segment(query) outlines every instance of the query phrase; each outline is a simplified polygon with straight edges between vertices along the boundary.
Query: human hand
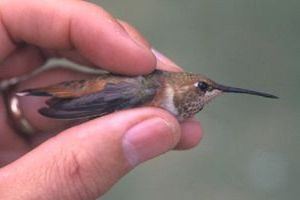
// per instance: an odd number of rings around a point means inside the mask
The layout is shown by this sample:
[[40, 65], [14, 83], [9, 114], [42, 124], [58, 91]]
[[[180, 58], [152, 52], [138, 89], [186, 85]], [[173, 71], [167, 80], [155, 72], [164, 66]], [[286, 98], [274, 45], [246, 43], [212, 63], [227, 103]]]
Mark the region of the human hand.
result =
[[[189, 149], [198, 143], [202, 134], [200, 124], [192, 119], [179, 124], [173, 116], [163, 110], [155, 108], [138, 108], [118, 112], [77, 125], [57, 133], [57, 129], [63, 129], [69, 125], [65, 122], [48, 119], [40, 115], [35, 111], [42, 105], [44, 100], [27, 97], [19, 100], [25, 117], [38, 130], [34, 135], [26, 140], [18, 135], [14, 129], [8, 125], [3, 98], [0, 99], [0, 129], [0, 163], [2, 167], [0, 171], [0, 199], [93, 199], [102, 195], [125, 174], [142, 162], [164, 153], [172, 149]], [[181, 70], [176, 65], [159, 53], [151, 50], [150, 44], [130, 25], [114, 18], [101, 8], [83, 1], [67, 0], [27, 0], [25, 5], [22, 0], [1, 0], [0, 5], [1, 18], [0, 25], [0, 57], [1, 61], [0, 74], [0, 80], [21, 75], [41, 66], [48, 59], [54, 57], [64, 57], [78, 63], [123, 74], [134, 75], [149, 73], [156, 67], [167, 70]], [[60, 69], [47, 72], [29, 80], [18, 86], [17, 90], [45, 85], [67, 79], [76, 79], [88, 76]]]

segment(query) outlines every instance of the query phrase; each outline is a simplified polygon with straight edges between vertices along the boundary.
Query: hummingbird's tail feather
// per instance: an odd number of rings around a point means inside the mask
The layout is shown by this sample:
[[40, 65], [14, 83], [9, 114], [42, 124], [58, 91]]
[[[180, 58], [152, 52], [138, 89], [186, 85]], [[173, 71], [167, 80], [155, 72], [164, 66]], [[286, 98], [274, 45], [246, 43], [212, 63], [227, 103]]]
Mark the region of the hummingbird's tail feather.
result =
[[44, 90], [40, 89], [27, 89], [16, 93], [17, 96], [52, 96], [51, 94]]
[[57, 87], [61, 84], [57, 84], [59, 85], [55, 85], [47, 87], [30, 89], [27, 89], [16, 93], [16, 95], [21, 96], [52, 96], [56, 97], [67, 98], [71, 97], [76, 96], [76, 95], [72, 89], [68, 88], [63, 88]]

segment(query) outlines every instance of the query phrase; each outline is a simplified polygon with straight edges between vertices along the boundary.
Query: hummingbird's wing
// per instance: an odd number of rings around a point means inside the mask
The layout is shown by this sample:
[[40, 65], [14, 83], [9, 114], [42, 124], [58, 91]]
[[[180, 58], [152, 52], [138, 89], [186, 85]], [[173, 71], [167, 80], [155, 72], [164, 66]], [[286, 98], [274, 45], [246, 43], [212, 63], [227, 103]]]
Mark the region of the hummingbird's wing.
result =
[[154, 97], [158, 88], [159, 84], [152, 82], [152, 83], [147, 80], [143, 76], [136, 78], [132, 78], [122, 79], [117, 81], [113, 81], [106, 83], [100, 91], [95, 92], [86, 94], [78, 97], [69, 95], [66, 97], [65, 92], [63, 96], [57, 94], [63, 94], [51, 92], [53, 93], [46, 92], [42, 90], [34, 90], [40, 93], [33, 93], [33, 95], [51, 95], [54, 97], [47, 101], [48, 108], [47, 106], [39, 110], [42, 115], [53, 118], [64, 119], [69, 119], [88, 118], [93, 117], [100, 116], [111, 113], [118, 110], [135, 107], [142, 105], [147, 102], [151, 101]]
[[67, 81], [52, 85], [44, 87], [32, 89], [29, 89], [16, 93], [20, 96], [26, 96], [30, 95], [37, 96], [51, 96], [61, 98], [73, 98], [78, 97], [99, 91], [103, 89], [107, 83], [116, 83], [120, 81], [121, 77], [116, 78], [112, 78], [107, 74], [103, 74], [91, 79]]

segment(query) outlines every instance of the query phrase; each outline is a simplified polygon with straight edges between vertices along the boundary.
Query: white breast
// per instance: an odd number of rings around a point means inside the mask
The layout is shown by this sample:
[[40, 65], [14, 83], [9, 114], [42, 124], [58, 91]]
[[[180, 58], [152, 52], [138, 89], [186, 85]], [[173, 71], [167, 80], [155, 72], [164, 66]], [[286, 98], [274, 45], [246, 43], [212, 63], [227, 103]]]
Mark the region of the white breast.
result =
[[161, 104], [161, 108], [162, 107], [172, 113], [173, 115], [178, 116], [178, 110], [175, 106], [174, 101], [174, 89], [171, 87], [167, 85], [165, 91], [163, 95], [164, 96], [163, 100], [164, 99]]

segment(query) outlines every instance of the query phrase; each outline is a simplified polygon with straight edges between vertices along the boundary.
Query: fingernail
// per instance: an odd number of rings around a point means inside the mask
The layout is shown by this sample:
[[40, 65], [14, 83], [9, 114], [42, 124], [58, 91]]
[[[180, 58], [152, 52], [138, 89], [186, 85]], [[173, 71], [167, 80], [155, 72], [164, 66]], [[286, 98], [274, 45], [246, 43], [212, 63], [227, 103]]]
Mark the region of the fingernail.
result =
[[173, 70], [183, 71], [181, 70], [182, 69], [167, 57], [155, 49], [153, 48], [151, 49], [157, 60], [159, 62], [157, 63], [158, 67], [166, 68], [167, 67], [173, 68]]
[[164, 120], [160, 118], [152, 118], [144, 121], [136, 125], [130, 129], [128, 131], [125, 135], [122, 142], [124, 152], [126, 157], [128, 161], [131, 166], [135, 166], [144, 161], [164, 153], [173, 148], [176, 144], [175, 136], [176, 132], [176, 127], [170, 124]]

